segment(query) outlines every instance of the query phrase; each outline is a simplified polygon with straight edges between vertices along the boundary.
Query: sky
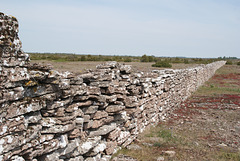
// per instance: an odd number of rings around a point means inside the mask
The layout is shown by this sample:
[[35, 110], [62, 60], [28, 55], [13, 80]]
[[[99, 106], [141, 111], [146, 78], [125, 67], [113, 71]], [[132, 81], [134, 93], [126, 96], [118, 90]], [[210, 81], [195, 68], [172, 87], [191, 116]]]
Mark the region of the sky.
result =
[[240, 0], [0, 0], [0, 11], [6, 14], [15, 16], [18, 20], [20, 25], [19, 30], [19, 35], [25, 52], [39, 52], [89, 54], [104, 55], [121, 55], [140, 56], [144, 55], [165, 56], [204, 57], [202, 58], [228, 56], [240, 58]]

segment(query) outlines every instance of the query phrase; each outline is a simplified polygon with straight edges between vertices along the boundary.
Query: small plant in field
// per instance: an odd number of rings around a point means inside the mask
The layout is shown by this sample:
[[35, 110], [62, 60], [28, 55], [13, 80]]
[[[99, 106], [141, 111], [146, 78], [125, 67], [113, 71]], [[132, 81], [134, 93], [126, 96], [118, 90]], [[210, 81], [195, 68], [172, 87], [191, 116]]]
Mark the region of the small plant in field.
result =
[[158, 142], [157, 142], [152, 145], [155, 147], [162, 147], [162, 144]]
[[186, 59], [184, 59], [184, 64], [189, 64], [189, 61]]
[[226, 160], [233, 160], [240, 161], [240, 153], [226, 152], [222, 152], [219, 157], [219, 159]]
[[232, 65], [233, 64], [232, 61], [228, 60], [226, 63], [226, 65]]
[[156, 62], [156, 63], [151, 66], [153, 67], [164, 67], [171, 68], [172, 66], [169, 62], [165, 61], [160, 61]]
[[125, 57], [124, 62], [132, 62], [132, 59], [130, 58], [126, 58]]
[[161, 147], [159, 146], [164, 146], [170, 144], [175, 144], [178, 140], [174, 135], [173, 137], [172, 131], [169, 129], [164, 128], [160, 126], [158, 126], [154, 128], [151, 128], [147, 134], [145, 134], [145, 137], [152, 138], [157, 138], [155, 137], [159, 138], [157, 142], [154, 142], [154, 146]]
[[236, 63], [238, 64], [236, 65], [239, 65], [240, 67], [240, 61]]

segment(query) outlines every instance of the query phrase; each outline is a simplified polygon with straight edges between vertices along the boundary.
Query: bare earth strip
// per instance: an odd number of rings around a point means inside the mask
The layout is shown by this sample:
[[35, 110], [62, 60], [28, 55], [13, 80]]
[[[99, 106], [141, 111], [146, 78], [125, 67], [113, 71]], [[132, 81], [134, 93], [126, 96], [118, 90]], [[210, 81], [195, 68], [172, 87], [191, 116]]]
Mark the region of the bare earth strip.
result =
[[220, 68], [212, 78], [207, 82], [195, 93], [170, 115], [169, 119], [155, 127], [151, 127], [135, 141], [135, 143], [126, 149], [119, 151], [117, 155], [123, 157], [122, 154], [140, 160], [215, 160], [229, 160], [240, 161], [240, 66], [229, 66], [225, 65], [224, 67]]

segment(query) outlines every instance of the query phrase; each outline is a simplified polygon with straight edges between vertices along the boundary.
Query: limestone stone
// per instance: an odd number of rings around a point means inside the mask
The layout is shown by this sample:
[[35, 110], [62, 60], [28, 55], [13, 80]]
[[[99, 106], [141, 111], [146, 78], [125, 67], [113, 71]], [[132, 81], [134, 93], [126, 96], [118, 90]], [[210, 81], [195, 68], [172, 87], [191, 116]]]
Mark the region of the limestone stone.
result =
[[124, 143], [128, 138], [128, 137], [132, 136], [131, 135], [129, 131], [121, 131], [119, 137], [117, 139], [117, 143], [120, 144]]
[[110, 105], [105, 109], [106, 111], [106, 112], [110, 113], [114, 113], [119, 112], [125, 108], [125, 106], [119, 105]]
[[116, 123], [112, 123], [109, 125], [105, 125], [101, 127], [97, 130], [95, 131], [91, 131], [89, 135], [90, 137], [95, 136], [100, 136], [105, 135], [112, 131], [116, 128]]
[[15, 156], [11, 157], [11, 160], [14, 161], [24, 161], [26, 160], [22, 157], [18, 156]]
[[97, 111], [94, 115], [93, 119], [99, 119], [104, 118], [108, 116], [108, 113], [104, 111]]
[[136, 96], [129, 96], [125, 98], [124, 102], [126, 107], [134, 107], [138, 106], [139, 102], [138, 104], [138, 100]]
[[108, 138], [110, 140], [115, 140], [120, 136], [121, 130], [118, 126], [116, 129], [109, 133]]
[[105, 151], [107, 155], [110, 155], [114, 153], [116, 149], [117, 145], [117, 142], [107, 142], [106, 150]]
[[129, 74], [131, 71], [131, 65], [123, 65], [120, 67], [120, 71], [123, 73]]
[[49, 125], [49, 128], [47, 128], [41, 131], [42, 134], [45, 134], [50, 133], [48, 134], [55, 133], [62, 133], [70, 131], [73, 129], [74, 129], [74, 124], [68, 124], [66, 125], [55, 125], [53, 126]]
[[89, 86], [87, 92], [88, 95], [100, 95], [101, 93], [100, 88], [96, 87]]
[[130, 144], [132, 145], [127, 146], [127, 149], [132, 150], [141, 150], [142, 149], [139, 145], [135, 144]]
[[81, 156], [77, 156], [79, 157], [71, 158], [67, 161], [84, 161], [84, 158]]
[[98, 108], [98, 106], [90, 106], [82, 109], [85, 115], [86, 114], [93, 114], [97, 112]]
[[165, 151], [163, 152], [171, 157], [174, 157], [176, 153], [175, 151]]
[[103, 125], [106, 124], [111, 123], [114, 119], [114, 117], [113, 116], [109, 116], [105, 118], [103, 118], [100, 120], [94, 120], [91, 127], [94, 128], [98, 128]]
[[88, 152], [89, 152], [89, 150], [96, 146], [100, 141], [101, 140], [101, 136], [98, 136], [89, 138], [88, 139], [85, 143], [84, 141], [79, 147], [78, 145], [78, 150], [79, 154], [84, 154]]
[[70, 139], [77, 138], [81, 136], [81, 131], [79, 129], [75, 129], [69, 133], [69, 137]]

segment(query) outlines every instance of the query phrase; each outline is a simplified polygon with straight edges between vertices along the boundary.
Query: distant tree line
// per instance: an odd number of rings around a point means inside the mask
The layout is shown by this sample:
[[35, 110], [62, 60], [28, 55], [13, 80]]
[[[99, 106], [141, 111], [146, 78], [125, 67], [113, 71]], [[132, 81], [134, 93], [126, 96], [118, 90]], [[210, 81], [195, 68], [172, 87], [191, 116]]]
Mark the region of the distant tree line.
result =
[[161, 57], [149, 56], [145, 54], [140, 57], [141, 56], [118, 56], [98, 55], [89, 55], [91, 54], [85, 55], [70, 54], [58, 53], [27, 53], [31, 55], [30, 56], [31, 60], [47, 60], [59, 62], [70, 61], [107, 61], [128, 62], [151, 62], [156, 63], [151, 66], [158, 67], [171, 67], [171, 64], [175, 63], [194, 64], [207, 64], [215, 61], [222, 60], [227, 60], [227, 64], [229, 65], [234, 64], [240, 64], [238, 61], [239, 59], [235, 57], [228, 57], [208, 58], [195, 58], [175, 57]]
[[138, 61], [139, 58], [131, 56], [112, 56], [94, 55], [89, 55], [91, 54], [85, 55], [69, 54], [53, 53], [55, 54], [49, 53], [27, 53], [31, 55], [30, 56], [31, 60], [48, 60], [60, 62], [69, 61], [112, 61], [125, 62]]

